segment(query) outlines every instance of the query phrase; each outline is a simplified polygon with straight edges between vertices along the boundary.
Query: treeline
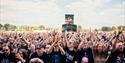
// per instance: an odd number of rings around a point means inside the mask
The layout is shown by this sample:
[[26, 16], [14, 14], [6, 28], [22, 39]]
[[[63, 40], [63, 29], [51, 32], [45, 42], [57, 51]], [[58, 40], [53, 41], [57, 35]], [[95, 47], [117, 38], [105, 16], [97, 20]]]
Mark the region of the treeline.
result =
[[110, 27], [104, 26], [100, 29], [103, 31], [111, 31], [119, 29], [121, 30], [125, 30], [125, 26], [114, 26]]
[[[26, 31], [39, 30], [50, 30], [54, 28], [46, 27], [44, 25], [34, 26], [18, 26], [11, 24], [0, 24], [0, 30], [7, 31]], [[114, 26], [110, 27], [104, 26], [99, 29], [95, 29], [95, 31], [111, 31], [119, 29], [124, 30], [125, 30], [125, 26]], [[77, 27], [78, 30], [83, 30], [81, 26], [79, 24]]]
[[34, 26], [24, 26], [26, 25], [22, 26], [18, 26], [10, 24], [0, 24], [0, 30], [7, 31], [26, 31], [39, 30], [50, 30], [51, 28], [43, 26], [44, 25]]

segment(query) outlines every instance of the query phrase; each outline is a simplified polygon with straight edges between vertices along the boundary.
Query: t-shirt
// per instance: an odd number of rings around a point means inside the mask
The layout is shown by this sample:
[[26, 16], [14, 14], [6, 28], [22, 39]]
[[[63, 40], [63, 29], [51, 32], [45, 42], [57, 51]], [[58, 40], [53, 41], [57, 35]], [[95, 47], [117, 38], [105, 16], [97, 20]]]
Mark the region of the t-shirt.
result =
[[107, 63], [125, 63], [125, 52], [124, 51], [122, 52], [116, 51], [112, 51], [111, 55], [109, 57], [106, 62]]
[[74, 62], [76, 59], [76, 53], [73, 49], [71, 52], [67, 47], [65, 50], [66, 62], [67, 63], [74, 63]]
[[49, 63], [65, 63], [65, 56], [63, 54], [62, 56], [60, 52], [52, 52], [50, 55], [50, 59]]
[[1, 54], [0, 55], [0, 63], [8, 63], [12, 62], [16, 63], [16, 57], [14, 53], [10, 53], [9, 55]]
[[92, 50], [91, 48], [87, 48], [83, 49], [80, 49], [82, 50], [78, 51], [77, 55], [77, 59], [78, 63], [81, 63], [84, 59], [84, 58], [88, 59], [88, 63], [94, 63], [94, 60]]
[[30, 58], [30, 60], [33, 58], [38, 58], [44, 61], [44, 63], [48, 63], [48, 58], [49, 60], [48, 54], [47, 54], [44, 52], [42, 56], [38, 56], [38, 54], [36, 52], [32, 54]]

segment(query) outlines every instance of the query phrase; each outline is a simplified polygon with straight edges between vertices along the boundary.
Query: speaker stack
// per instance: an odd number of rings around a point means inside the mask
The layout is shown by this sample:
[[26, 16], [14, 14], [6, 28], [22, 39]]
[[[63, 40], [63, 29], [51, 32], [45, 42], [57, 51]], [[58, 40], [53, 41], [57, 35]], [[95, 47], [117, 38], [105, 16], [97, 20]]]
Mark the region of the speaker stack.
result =
[[68, 31], [72, 31], [76, 32], [77, 30], [77, 25], [74, 24], [74, 15], [72, 14], [65, 14], [65, 24], [62, 25], [62, 32]]

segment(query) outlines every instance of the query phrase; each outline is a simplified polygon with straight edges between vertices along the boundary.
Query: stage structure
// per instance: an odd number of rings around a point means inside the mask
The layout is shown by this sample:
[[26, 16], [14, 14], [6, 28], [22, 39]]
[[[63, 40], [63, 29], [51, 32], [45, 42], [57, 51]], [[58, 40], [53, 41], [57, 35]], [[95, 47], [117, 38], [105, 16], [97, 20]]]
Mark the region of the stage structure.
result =
[[77, 30], [77, 25], [74, 24], [74, 15], [72, 14], [65, 14], [65, 24], [62, 25], [62, 30], [63, 32], [68, 31], [72, 31], [76, 32]]

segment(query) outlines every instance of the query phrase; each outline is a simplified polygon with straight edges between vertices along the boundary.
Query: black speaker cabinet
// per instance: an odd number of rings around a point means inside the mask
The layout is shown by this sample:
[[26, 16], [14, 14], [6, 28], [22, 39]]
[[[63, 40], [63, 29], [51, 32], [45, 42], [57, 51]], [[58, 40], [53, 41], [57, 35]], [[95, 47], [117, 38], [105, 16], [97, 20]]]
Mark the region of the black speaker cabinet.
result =
[[77, 30], [77, 25], [71, 24], [63, 24], [62, 27], [63, 31], [62, 29], [62, 32], [68, 31], [72, 31], [76, 32]]

